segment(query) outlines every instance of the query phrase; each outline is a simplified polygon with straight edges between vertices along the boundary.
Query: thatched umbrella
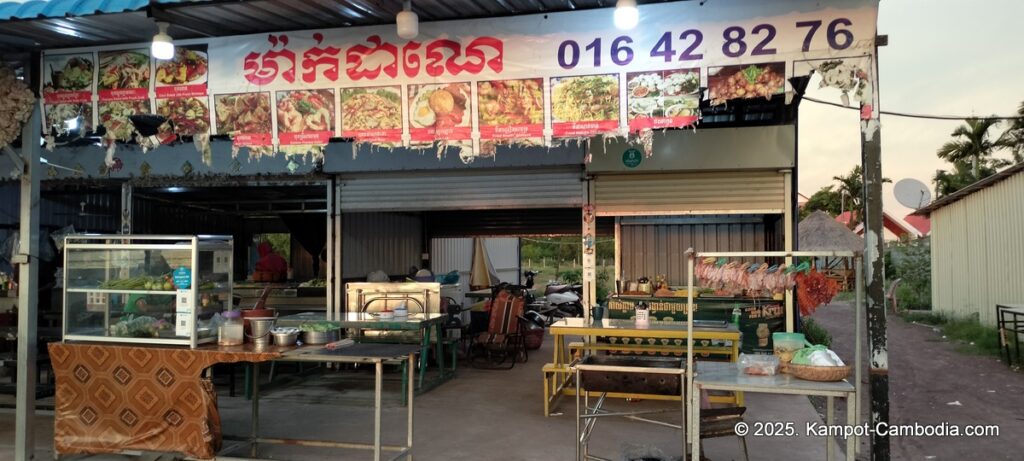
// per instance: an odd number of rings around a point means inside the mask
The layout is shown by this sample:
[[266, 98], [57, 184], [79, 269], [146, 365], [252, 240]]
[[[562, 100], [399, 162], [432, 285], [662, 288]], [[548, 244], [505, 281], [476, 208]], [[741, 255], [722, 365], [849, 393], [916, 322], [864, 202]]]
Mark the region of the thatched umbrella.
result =
[[864, 247], [863, 239], [823, 211], [814, 211], [799, 223], [799, 250], [804, 251], [862, 251]]
[[[862, 251], [864, 247], [863, 238], [855, 233], [826, 213], [821, 211], [814, 211], [799, 223], [799, 250], [804, 251]], [[841, 258], [844, 263], [844, 285], [848, 285], [851, 276], [847, 258]], [[835, 269], [836, 261], [824, 258], [824, 268]]]

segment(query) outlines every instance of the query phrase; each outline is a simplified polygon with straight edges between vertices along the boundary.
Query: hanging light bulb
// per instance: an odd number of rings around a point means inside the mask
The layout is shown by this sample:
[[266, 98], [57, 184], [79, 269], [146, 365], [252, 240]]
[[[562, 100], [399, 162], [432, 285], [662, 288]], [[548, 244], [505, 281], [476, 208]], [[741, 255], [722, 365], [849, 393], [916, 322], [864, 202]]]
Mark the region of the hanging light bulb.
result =
[[405, 0], [403, 7], [403, 11], [399, 12], [396, 17], [397, 33], [399, 37], [409, 40], [415, 38], [418, 34], [418, 16], [415, 12], [411, 11], [411, 0]]
[[166, 60], [172, 59], [174, 57], [175, 47], [172, 41], [172, 37], [167, 34], [167, 28], [169, 27], [169, 23], [165, 22], [156, 22], [157, 25], [160, 31], [152, 38], [151, 52], [153, 57], [157, 59]]
[[621, 30], [629, 30], [634, 28], [638, 24], [639, 18], [639, 13], [636, 0], [617, 0], [614, 12], [614, 23], [616, 27]]

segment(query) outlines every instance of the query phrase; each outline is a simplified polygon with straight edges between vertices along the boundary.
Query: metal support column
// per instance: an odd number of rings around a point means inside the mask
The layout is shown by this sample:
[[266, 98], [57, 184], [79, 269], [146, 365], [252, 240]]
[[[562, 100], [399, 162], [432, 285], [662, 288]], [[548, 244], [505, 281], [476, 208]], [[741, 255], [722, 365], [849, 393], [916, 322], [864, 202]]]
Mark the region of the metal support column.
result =
[[127, 235], [132, 234], [133, 204], [133, 186], [129, 183], [123, 183], [121, 189], [121, 234]]
[[[793, 220], [793, 202], [790, 198], [794, 189], [792, 172], [788, 170], [783, 171], [784, 181], [784, 214], [783, 218], [784, 224], [784, 252], [790, 252], [794, 251], [794, 242], [795, 240]], [[787, 290], [785, 301], [785, 321], [786, 331], [791, 333], [795, 331], [794, 292], [791, 290]], [[793, 265], [793, 260], [790, 256], [785, 259], [786, 266]]]
[[[334, 320], [334, 316], [337, 299], [334, 293], [335, 282], [334, 278], [335, 274], [333, 253], [335, 244], [334, 239], [334, 221], [336, 217], [334, 210], [335, 186], [333, 177], [328, 183], [326, 189], [326, 247], [325, 251], [327, 256], [325, 277], [326, 281], [326, 291], [327, 295], [326, 316], [326, 320]], [[315, 259], [319, 259], [318, 255]]]
[[331, 181], [333, 182], [332, 189], [334, 195], [333, 206], [330, 210], [334, 217], [333, 222], [333, 231], [331, 239], [333, 243], [333, 250], [329, 256], [333, 270], [333, 288], [329, 290], [329, 296], [334, 296], [334, 319], [339, 319], [345, 310], [344, 297], [343, 244], [344, 240], [343, 235], [343, 214], [341, 204], [341, 180], [336, 177]]
[[[864, 183], [863, 193], [865, 228], [864, 277], [867, 282], [866, 306], [870, 361], [869, 371], [872, 427], [889, 422], [889, 395], [886, 319], [884, 303], [883, 256], [883, 231], [881, 149], [879, 111], [877, 49], [871, 58], [870, 73], [873, 106], [862, 108], [861, 132], [862, 164]], [[888, 460], [890, 456], [889, 436], [873, 433], [871, 437], [871, 460]]]
[[586, 320], [590, 320], [590, 309], [596, 302], [596, 241], [597, 237], [596, 214], [590, 199], [593, 195], [593, 181], [588, 180], [584, 182], [583, 199], [584, 206], [582, 217], [583, 224], [582, 229], [582, 271], [583, 293], [583, 315]]
[[37, 355], [38, 273], [41, 167], [40, 163], [41, 111], [41, 106], [37, 104], [22, 133], [21, 156], [25, 164], [21, 175], [20, 202], [20, 243], [13, 262], [18, 265], [19, 279], [17, 358], [15, 461], [27, 461], [33, 459], [35, 444], [34, 431]]

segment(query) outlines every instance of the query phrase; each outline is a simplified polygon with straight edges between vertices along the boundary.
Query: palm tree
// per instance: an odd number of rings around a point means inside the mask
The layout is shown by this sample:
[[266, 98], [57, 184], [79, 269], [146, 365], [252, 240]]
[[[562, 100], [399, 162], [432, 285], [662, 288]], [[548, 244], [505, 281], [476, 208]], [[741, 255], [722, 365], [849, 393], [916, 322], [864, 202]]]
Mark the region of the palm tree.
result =
[[[832, 177], [836, 182], [836, 192], [840, 198], [845, 196], [849, 198], [850, 202], [849, 210], [851, 211], [851, 218], [848, 223], [850, 229], [855, 228], [864, 214], [863, 199], [864, 183], [861, 166], [856, 164], [851, 171], [845, 175]], [[882, 178], [883, 183], [892, 182], [887, 178]]]
[[1019, 106], [1017, 113], [1017, 118], [1010, 125], [997, 142], [1002, 146], [1010, 149], [1013, 163], [1020, 163], [1024, 162], [1024, 101]]
[[967, 118], [964, 125], [957, 127], [951, 135], [954, 139], [945, 143], [937, 152], [938, 157], [953, 163], [970, 161], [972, 168], [972, 173], [975, 180], [982, 179], [979, 175], [979, 164], [992, 156], [995, 151], [1005, 147], [1001, 139], [992, 139], [990, 129], [999, 123], [999, 119], [991, 118]]

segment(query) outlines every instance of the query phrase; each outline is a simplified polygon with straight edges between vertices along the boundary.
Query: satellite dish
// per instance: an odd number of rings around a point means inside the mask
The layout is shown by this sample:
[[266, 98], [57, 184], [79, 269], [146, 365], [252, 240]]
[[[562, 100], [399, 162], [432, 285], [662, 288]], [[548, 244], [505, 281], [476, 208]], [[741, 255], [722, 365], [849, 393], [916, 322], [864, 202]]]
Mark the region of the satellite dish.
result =
[[931, 195], [930, 191], [926, 185], [918, 180], [910, 178], [906, 178], [897, 182], [894, 187], [894, 194], [898, 202], [905, 206], [916, 210], [928, 204], [931, 200]]

